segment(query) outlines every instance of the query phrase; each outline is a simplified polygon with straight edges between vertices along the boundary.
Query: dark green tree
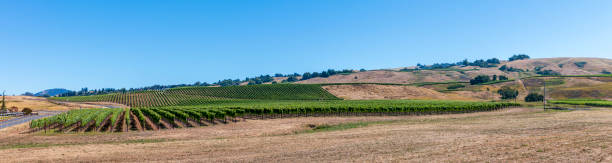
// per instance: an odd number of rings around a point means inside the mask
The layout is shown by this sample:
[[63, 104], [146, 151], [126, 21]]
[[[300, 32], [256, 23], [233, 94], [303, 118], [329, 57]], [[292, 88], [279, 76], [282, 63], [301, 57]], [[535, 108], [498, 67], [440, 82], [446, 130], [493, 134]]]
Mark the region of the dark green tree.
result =
[[498, 93], [503, 97], [500, 98], [505, 99], [516, 99], [516, 98], [518, 95], [518, 90], [511, 88], [507, 86], [502, 87], [499, 91], [498, 89]]
[[524, 54], [516, 54], [509, 58], [509, 61], [520, 60], [529, 59], [530, 57], [528, 55]]
[[298, 81], [297, 77], [293, 76], [290, 77], [286, 80], [289, 82], [294, 82]]
[[497, 79], [502, 80], [508, 80], [508, 77], [501, 75], [497, 77], [499, 78]]
[[490, 77], [487, 75], [480, 75], [474, 78], [475, 79], [470, 80], [470, 84], [473, 85], [477, 84], [484, 83], [491, 81]]
[[543, 101], [544, 98], [543, 95], [542, 95], [535, 93], [529, 93], [531, 94], [527, 94], [529, 95], [525, 97], [525, 101], [528, 102], [539, 102]]
[[490, 59], [489, 59], [485, 62], [492, 64], [500, 64], [500, 60], [496, 58], [492, 58]]

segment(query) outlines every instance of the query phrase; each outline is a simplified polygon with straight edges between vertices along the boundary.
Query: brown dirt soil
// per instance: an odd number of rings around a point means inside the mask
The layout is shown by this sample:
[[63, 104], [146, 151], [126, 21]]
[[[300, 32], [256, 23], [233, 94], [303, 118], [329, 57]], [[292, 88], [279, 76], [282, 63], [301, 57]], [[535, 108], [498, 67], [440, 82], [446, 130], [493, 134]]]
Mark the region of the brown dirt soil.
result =
[[138, 131], [142, 131], [144, 130], [143, 128], [143, 124], [140, 123], [140, 121], [136, 115], [135, 115], [131, 112], [129, 113], [131, 117], [130, 118], [133, 125], [134, 126], [135, 126]]
[[[169, 161], [192, 162], [543, 162], [609, 162], [612, 158], [612, 115], [611, 109], [600, 109], [581, 111], [544, 111], [533, 109], [516, 108], [493, 112], [452, 115], [444, 115], [413, 117], [320, 117], [262, 120], [250, 120], [245, 122], [197, 128], [112, 134], [13, 134], [9, 132], [0, 134], [0, 157], [7, 162], [35, 162], [39, 161], [58, 162], [72, 161], [143, 162], [164, 162]], [[294, 134], [294, 131], [306, 130], [308, 124], [332, 124], [361, 121], [380, 121], [383, 120], [396, 120], [354, 129], [325, 132]], [[41, 147], [13, 148], [17, 144], [45, 144]]]
[[461, 96], [451, 93], [441, 93], [434, 90], [420, 87], [408, 86], [386, 85], [364, 84], [358, 85], [335, 85], [323, 86], [324, 89], [336, 96], [345, 99], [355, 100], [374, 99], [441, 99], [464, 100], [476, 100], [478, 99]]

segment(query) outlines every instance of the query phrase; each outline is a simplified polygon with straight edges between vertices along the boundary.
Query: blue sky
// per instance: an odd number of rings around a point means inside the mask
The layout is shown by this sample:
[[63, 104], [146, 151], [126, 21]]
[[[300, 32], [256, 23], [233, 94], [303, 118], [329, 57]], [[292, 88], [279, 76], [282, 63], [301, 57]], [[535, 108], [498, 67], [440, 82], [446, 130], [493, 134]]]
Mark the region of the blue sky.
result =
[[10, 94], [19, 94], [26, 91], [35, 92], [49, 88], [79, 89], [83, 87], [96, 88], [126, 88], [162, 84], [192, 83], [197, 81], [210, 82], [228, 78], [241, 78], [263, 74], [319, 71], [328, 69], [359, 68], [374, 69], [407, 66], [418, 63], [453, 62], [466, 58], [470, 60], [496, 57], [505, 59], [513, 54], [525, 53], [534, 58], [555, 57], [595, 57], [612, 58], [612, 1], [605, 0], [597, 1], [534, 0], [447, 1], [373, 0], [369, 1], [351, 0], [267, 1], [237, 1], [233, 0], [215, 1], [45, 1], [8, 0], [0, 2], [0, 64], [3, 68], [0, 89], [5, 90]]

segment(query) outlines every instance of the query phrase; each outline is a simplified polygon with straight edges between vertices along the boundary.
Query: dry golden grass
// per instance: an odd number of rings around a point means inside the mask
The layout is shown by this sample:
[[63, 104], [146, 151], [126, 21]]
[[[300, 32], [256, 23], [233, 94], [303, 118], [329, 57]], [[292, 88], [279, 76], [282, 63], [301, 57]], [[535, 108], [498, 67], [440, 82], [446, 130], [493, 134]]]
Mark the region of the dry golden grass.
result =
[[470, 96], [461, 96], [457, 94], [451, 93], [441, 93], [437, 91], [431, 89], [419, 87], [409, 86], [385, 85], [363, 84], [361, 85], [335, 85], [323, 86], [324, 89], [336, 96], [345, 99], [355, 100], [374, 99], [434, 99], [457, 100], [479, 100], [476, 98], [470, 98]]
[[[405, 84], [410, 83], [433, 82], [462, 81], [468, 81], [478, 75], [504, 75], [511, 78], [519, 78], [519, 74], [515, 72], [501, 72], [497, 67], [485, 68], [470, 66], [459, 68], [459, 69], [470, 70], [462, 73], [455, 71], [425, 70], [414, 72], [397, 72], [402, 68], [388, 69], [391, 71], [383, 70], [378, 70], [362, 72], [358, 72], [348, 75], [336, 75], [326, 78], [315, 78], [297, 82], [306, 84], [323, 83], [396, 83]], [[612, 60], [603, 58], [540, 58], [536, 59], [521, 60], [510, 62], [504, 62], [498, 66], [505, 65], [526, 70], [533, 72], [536, 67], [542, 66], [546, 69], [557, 71], [565, 75], [577, 75], [600, 74], [602, 70], [612, 71]], [[576, 62], [587, 62], [584, 68], [580, 68], [575, 65]], [[559, 64], [563, 64], [563, 67], [559, 67]]]
[[[169, 161], [190, 162], [609, 162], [612, 158], [612, 117], [612, 110], [605, 109], [565, 112], [517, 108], [493, 112], [467, 114], [412, 117], [346, 117], [332, 118], [328, 117], [256, 120], [234, 124], [209, 127], [170, 130], [155, 132], [138, 132], [115, 134], [26, 135], [0, 136], [0, 156], [6, 162], [35, 162], [39, 161], [52, 162], [78, 161], [139, 162], [165, 162]], [[366, 127], [335, 131], [298, 134], [292, 133], [306, 128], [305, 124], [340, 123], [360, 121], [380, 121], [383, 120], [398, 120], [385, 123], [375, 124]], [[24, 145], [16, 149], [16, 144], [32, 143], [44, 145]]]
[[93, 105], [75, 104], [71, 106], [58, 105], [50, 102], [48, 101], [44, 98], [39, 97], [21, 96], [6, 96], [6, 100], [7, 102], [6, 106], [10, 108], [14, 106], [19, 108], [20, 112], [22, 108], [29, 108], [35, 111], [45, 110], [48, 111], [62, 111], [81, 108], [91, 108], [100, 107]]
[[[559, 72], [564, 75], [579, 75], [596, 74], [600, 74], [602, 70], [612, 70], [612, 59], [598, 58], [540, 58], [536, 59], [532, 59], [509, 62], [506, 65], [510, 67], [533, 70], [539, 66], [545, 67], [542, 69], [547, 69]], [[587, 62], [584, 68], [580, 68], [575, 65], [576, 62]], [[559, 67], [560, 63], [564, 66]]]

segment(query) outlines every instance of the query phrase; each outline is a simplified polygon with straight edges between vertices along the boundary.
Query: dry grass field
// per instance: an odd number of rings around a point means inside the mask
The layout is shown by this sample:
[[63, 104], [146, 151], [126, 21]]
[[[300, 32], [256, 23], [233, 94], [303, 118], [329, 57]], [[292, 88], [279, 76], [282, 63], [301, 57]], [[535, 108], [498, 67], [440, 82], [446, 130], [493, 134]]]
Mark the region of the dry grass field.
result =
[[85, 104], [70, 103], [69, 105], [60, 105], [49, 102], [47, 99], [41, 97], [19, 96], [6, 96], [6, 102], [7, 102], [6, 106], [9, 108], [15, 106], [13, 107], [18, 107], [19, 109], [20, 110], [24, 108], [29, 108], [35, 111], [45, 110], [48, 111], [64, 111], [73, 109], [84, 108], [99, 108], [100, 106]]
[[323, 86], [324, 89], [328, 91], [334, 95], [343, 99], [357, 100], [376, 99], [420, 99], [427, 100], [432, 99], [455, 100], [480, 100], [477, 98], [469, 98], [472, 96], [463, 96], [458, 94], [452, 93], [442, 93], [431, 89], [412, 86], [383, 85], [367, 84], [363, 84], [361, 85], [333, 85]]
[[[365, 162], [608, 162], [612, 160], [612, 109], [598, 109], [575, 111], [547, 111], [525, 108], [513, 108], [499, 111], [467, 114], [408, 117], [323, 117], [259, 120], [197, 128], [167, 130], [155, 132], [59, 134], [18, 134], [25, 126], [0, 131], [0, 157], [5, 162], [65, 162], [84, 161], [133, 162], [137, 161], [156, 162], [178, 161], [183, 162]], [[313, 131], [310, 127], [325, 124], [331, 125], [340, 124], [338, 128], [322, 131]]]

